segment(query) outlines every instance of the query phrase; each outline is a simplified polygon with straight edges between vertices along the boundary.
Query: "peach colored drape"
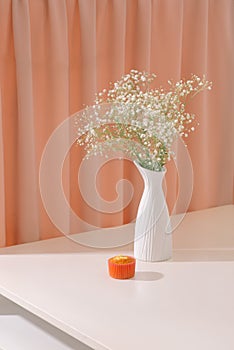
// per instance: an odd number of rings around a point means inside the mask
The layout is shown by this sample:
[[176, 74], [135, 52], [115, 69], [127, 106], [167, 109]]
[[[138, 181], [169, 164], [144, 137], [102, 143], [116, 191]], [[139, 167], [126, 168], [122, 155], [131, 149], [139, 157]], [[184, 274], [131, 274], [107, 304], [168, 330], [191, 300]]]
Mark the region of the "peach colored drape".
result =
[[[57, 236], [60, 232], [47, 215], [41, 200], [38, 179], [40, 159], [45, 145], [55, 128], [70, 115], [92, 103], [95, 93], [133, 68], [154, 72], [158, 75], [156, 85], [165, 84], [169, 78], [188, 77], [191, 72], [201, 75], [205, 73], [208, 79], [213, 81], [214, 87], [211, 93], [204, 93], [195, 99], [189, 108], [199, 116], [200, 126], [187, 142], [194, 169], [194, 189], [189, 211], [233, 203], [233, 185], [234, 133], [233, 124], [234, 110], [233, 106], [234, 78], [234, 0], [35, 0], [1, 0], [0, 7], [0, 246], [9, 245]], [[128, 222], [134, 218], [142, 189], [142, 181], [131, 163], [114, 160], [99, 172], [97, 182], [101, 195], [107, 200], [112, 200], [116, 197], [115, 184], [121, 178], [129, 179], [135, 187], [135, 194], [130, 204], [122, 211], [115, 213], [99, 213], [83, 201], [77, 186], [77, 170], [83, 154], [75, 145], [64, 162], [63, 180], [64, 190], [71, 207], [82, 219], [93, 225], [102, 226], [116, 225]], [[173, 162], [168, 167], [168, 202], [171, 209], [177, 194], [177, 179]], [[81, 231], [83, 227], [74, 227], [75, 231]]]

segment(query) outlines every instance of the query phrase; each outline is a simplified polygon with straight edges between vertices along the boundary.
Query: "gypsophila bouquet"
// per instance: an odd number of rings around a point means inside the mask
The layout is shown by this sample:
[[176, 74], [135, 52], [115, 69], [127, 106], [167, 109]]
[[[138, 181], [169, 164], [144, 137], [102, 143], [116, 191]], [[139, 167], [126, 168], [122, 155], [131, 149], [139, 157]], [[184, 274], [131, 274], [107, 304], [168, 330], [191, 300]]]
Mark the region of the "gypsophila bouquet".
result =
[[105, 89], [96, 95], [95, 105], [92, 106], [92, 113], [87, 114], [87, 110], [83, 112], [81, 119], [77, 120], [78, 134], [77, 141], [79, 145], [84, 146], [87, 152], [86, 157], [96, 154], [105, 155], [107, 158], [110, 153], [119, 151], [123, 152], [131, 159], [136, 161], [143, 167], [151, 170], [160, 171], [164, 169], [164, 165], [170, 158], [172, 154], [172, 144], [176, 137], [181, 136], [186, 138], [189, 134], [195, 130], [196, 123], [194, 114], [186, 112], [186, 104], [189, 98], [192, 98], [205, 89], [211, 90], [212, 83], [206, 80], [205, 75], [201, 78], [193, 74], [190, 79], [176, 82], [168, 80], [168, 90], [151, 88], [152, 83], [157, 75], [144, 72], [140, 72], [136, 70], [131, 70], [129, 74], [124, 75], [120, 80], [112, 83], [109, 90]]

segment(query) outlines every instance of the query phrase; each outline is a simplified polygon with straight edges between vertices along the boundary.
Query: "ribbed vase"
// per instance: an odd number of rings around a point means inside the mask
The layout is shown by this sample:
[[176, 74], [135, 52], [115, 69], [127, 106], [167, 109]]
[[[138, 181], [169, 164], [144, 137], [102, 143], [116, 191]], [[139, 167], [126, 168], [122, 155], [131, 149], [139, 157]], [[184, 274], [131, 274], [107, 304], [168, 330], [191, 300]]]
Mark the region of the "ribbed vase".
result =
[[172, 239], [170, 218], [162, 185], [164, 176], [167, 171], [154, 171], [146, 169], [135, 163], [144, 180], [144, 190], [138, 209], [135, 228], [134, 253], [135, 258], [140, 260], [153, 262], [171, 259], [172, 253]]

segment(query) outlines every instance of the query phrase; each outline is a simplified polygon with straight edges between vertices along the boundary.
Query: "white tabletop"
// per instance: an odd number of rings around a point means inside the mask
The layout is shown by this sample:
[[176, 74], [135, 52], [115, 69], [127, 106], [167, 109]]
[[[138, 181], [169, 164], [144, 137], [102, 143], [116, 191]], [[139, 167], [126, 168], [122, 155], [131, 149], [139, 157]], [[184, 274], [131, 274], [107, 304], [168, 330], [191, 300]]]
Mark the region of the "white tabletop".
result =
[[4, 297], [0, 295], [0, 349], [3, 350], [73, 350], [90, 350], [90, 348], [53, 326], [36, 316]]
[[[94, 349], [128, 349], [132, 350], [153, 349], [168, 350], [173, 348], [177, 350], [234, 350], [234, 244], [233, 205], [201, 212], [192, 213], [187, 216], [187, 230], [185, 225], [174, 236], [175, 246], [174, 257], [170, 262], [152, 263], [137, 262], [135, 278], [130, 280], [114, 280], [109, 277], [107, 271], [107, 259], [116, 254], [133, 254], [131, 245], [120, 249], [104, 250], [83, 247], [66, 238], [61, 238], [2, 249], [0, 259], [0, 293], [11, 300]], [[201, 225], [200, 217], [207, 232], [201, 232], [203, 244], [199, 246], [199, 239], [194, 239], [192, 246], [186, 235], [188, 248], [182, 238], [189, 228]], [[219, 237], [217, 229], [221, 230], [221, 216], [225, 219], [226, 229], [219, 234], [225, 238], [219, 245], [212, 239], [209, 247], [206, 235], [212, 235]]]

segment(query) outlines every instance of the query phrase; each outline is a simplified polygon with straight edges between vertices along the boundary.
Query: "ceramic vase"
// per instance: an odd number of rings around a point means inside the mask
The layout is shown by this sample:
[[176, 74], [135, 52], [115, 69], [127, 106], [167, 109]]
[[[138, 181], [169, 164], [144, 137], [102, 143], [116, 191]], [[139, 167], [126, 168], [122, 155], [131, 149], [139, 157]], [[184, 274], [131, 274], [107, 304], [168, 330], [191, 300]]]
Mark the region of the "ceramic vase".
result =
[[172, 239], [170, 218], [164, 193], [163, 188], [163, 181], [166, 171], [154, 171], [143, 168], [139, 164], [134, 162], [143, 178], [144, 182], [144, 190], [138, 209], [135, 227], [134, 250], [134, 255], [136, 259], [151, 262], [161, 261], [170, 259], [172, 255]]

